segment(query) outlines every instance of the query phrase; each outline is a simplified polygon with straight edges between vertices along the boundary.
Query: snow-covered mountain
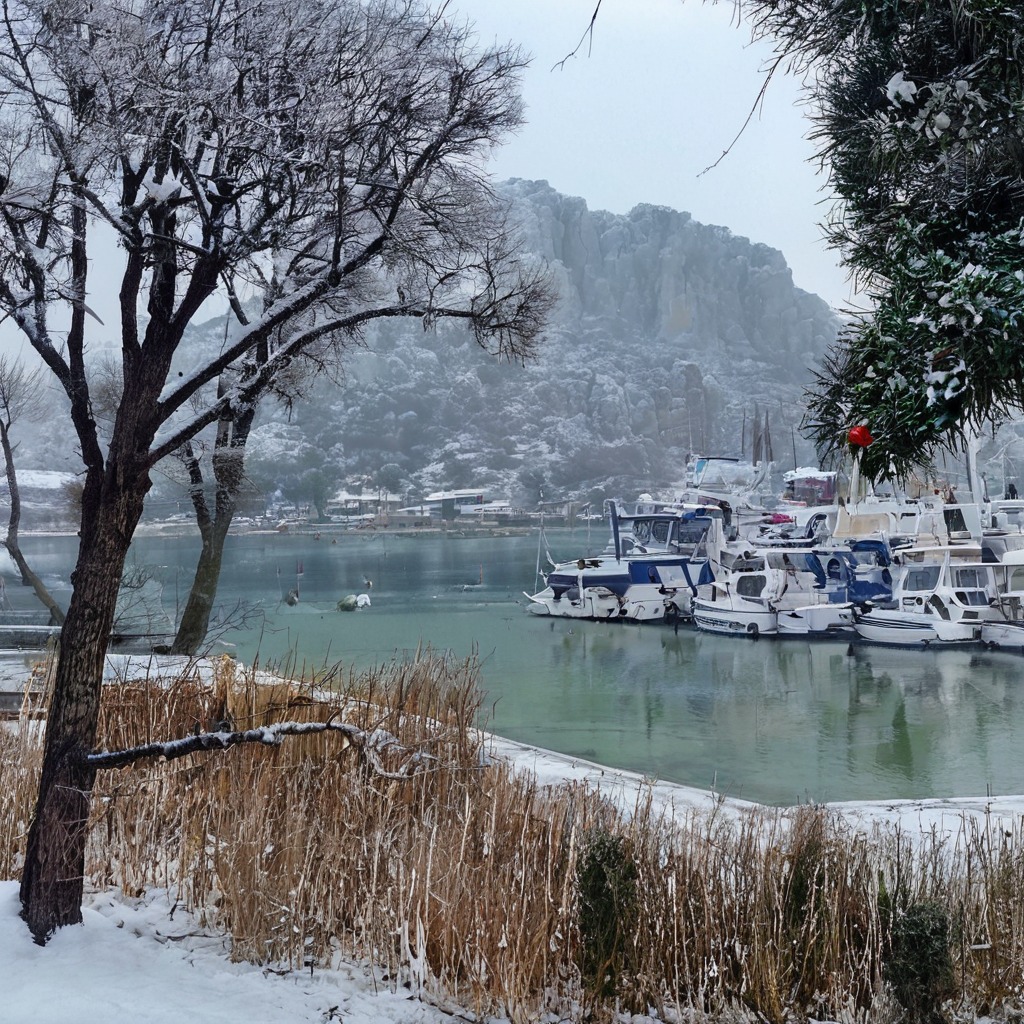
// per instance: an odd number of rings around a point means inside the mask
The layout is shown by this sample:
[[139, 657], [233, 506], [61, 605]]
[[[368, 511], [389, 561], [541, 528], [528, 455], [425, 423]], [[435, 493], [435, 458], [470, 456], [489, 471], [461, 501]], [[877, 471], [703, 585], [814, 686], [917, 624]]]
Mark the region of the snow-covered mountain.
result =
[[[257, 488], [307, 502], [349, 483], [383, 488], [412, 498], [439, 488], [477, 486], [497, 489], [527, 507], [544, 498], [623, 496], [666, 487], [681, 478], [687, 452], [748, 456], [753, 420], [770, 423], [777, 463], [814, 461], [812, 448], [796, 434], [812, 366], [835, 336], [840, 322], [823, 300], [796, 287], [782, 253], [664, 207], [640, 205], [625, 216], [589, 210], [584, 199], [559, 194], [545, 182], [514, 180], [501, 186], [522, 224], [526, 248], [549, 267], [561, 297], [537, 359], [525, 367], [501, 363], [483, 353], [460, 325], [443, 322], [428, 332], [417, 322], [380, 324], [366, 335], [366, 347], [348, 352], [340, 379], [321, 378], [289, 411], [267, 399], [250, 442], [249, 471]], [[55, 417], [26, 443], [18, 466], [78, 471], [65, 420]], [[193, 329], [214, 350], [224, 342], [224, 321], [210, 321]], [[740, 451], [745, 423], [748, 452]]]
[[584, 200], [560, 194], [543, 182], [515, 180], [503, 186], [521, 217], [528, 247], [550, 267], [562, 297], [538, 359], [524, 368], [499, 363], [479, 351], [464, 330], [446, 323], [427, 333], [417, 324], [386, 324], [368, 337], [368, 348], [349, 357], [344, 386], [319, 384], [314, 401], [295, 408], [288, 424], [280, 413], [265, 420], [255, 435], [253, 469], [270, 476], [282, 443], [310, 468], [326, 453], [343, 478], [355, 477], [413, 494], [441, 487], [494, 486], [528, 505], [544, 497], [622, 494], [665, 486], [680, 479], [688, 451], [740, 456], [744, 421], [749, 449], [753, 419], [768, 417], [778, 460], [813, 461], [813, 451], [795, 432], [803, 411], [802, 394], [814, 363], [835, 336], [840, 322], [822, 299], [796, 288], [782, 253], [667, 208], [643, 205], [624, 216], [589, 210]]

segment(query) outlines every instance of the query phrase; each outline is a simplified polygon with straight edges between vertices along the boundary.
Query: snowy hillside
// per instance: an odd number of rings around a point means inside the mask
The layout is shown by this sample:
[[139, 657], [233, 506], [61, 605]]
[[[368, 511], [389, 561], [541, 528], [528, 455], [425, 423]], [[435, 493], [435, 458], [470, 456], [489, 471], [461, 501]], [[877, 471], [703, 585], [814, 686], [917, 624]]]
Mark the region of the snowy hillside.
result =
[[[306, 503], [352, 482], [416, 498], [435, 489], [486, 486], [528, 507], [545, 498], [627, 496], [679, 481], [688, 451], [739, 456], [744, 435], [749, 449], [753, 418], [768, 418], [778, 461], [814, 462], [812, 448], [796, 435], [812, 366], [835, 336], [839, 321], [823, 300], [797, 288], [782, 253], [669, 209], [641, 204], [625, 216], [590, 210], [583, 199], [561, 195], [545, 182], [514, 180], [501, 186], [523, 227], [525, 247], [549, 268], [560, 298], [538, 358], [525, 367], [500, 363], [483, 353], [460, 326], [446, 321], [427, 331], [419, 322], [383, 322], [367, 331], [364, 347], [349, 348], [339, 371], [304, 385], [305, 394], [289, 408], [266, 399], [250, 441], [248, 467], [255, 489]], [[19, 468], [79, 471], [74, 451], [67, 451], [68, 421], [56, 414], [31, 437], [26, 423]], [[226, 325], [220, 319], [193, 328], [213, 351], [223, 346]], [[157, 476], [157, 491], [170, 492]]]

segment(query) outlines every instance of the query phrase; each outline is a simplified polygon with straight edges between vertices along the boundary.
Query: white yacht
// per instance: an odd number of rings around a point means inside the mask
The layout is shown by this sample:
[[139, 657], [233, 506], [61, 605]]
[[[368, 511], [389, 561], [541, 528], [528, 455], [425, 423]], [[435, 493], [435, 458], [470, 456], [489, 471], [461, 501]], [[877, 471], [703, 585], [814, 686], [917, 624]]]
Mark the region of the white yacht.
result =
[[717, 556], [725, 542], [724, 512], [716, 506], [701, 506], [660, 508], [652, 501], [641, 501], [633, 514], [619, 514], [614, 502], [608, 502], [612, 539], [604, 553], [555, 564], [545, 577], [545, 587], [536, 594], [525, 594], [533, 614], [570, 618], [673, 622], [690, 614], [690, 602], [700, 583], [708, 579], [709, 556]]
[[764, 635], [834, 636], [852, 630], [855, 604], [888, 600], [891, 596], [888, 550], [881, 541], [867, 541], [853, 547], [807, 548], [767, 548], [748, 550], [732, 556], [724, 552], [721, 566], [715, 566], [715, 580], [699, 588], [693, 603], [693, 619], [699, 630], [755, 638]]
[[992, 570], [997, 582], [999, 615], [983, 621], [981, 628], [981, 642], [989, 647], [1024, 652], [1024, 551], [1018, 550], [1009, 551], [1000, 563], [993, 566]]
[[900, 561], [895, 575], [891, 607], [873, 607], [866, 610], [854, 609], [854, 627], [859, 639], [875, 643], [901, 646], [975, 644], [981, 641], [984, 623], [1001, 618], [995, 569], [992, 563], [981, 561], [981, 550], [977, 545], [908, 548], [894, 553], [894, 562]]

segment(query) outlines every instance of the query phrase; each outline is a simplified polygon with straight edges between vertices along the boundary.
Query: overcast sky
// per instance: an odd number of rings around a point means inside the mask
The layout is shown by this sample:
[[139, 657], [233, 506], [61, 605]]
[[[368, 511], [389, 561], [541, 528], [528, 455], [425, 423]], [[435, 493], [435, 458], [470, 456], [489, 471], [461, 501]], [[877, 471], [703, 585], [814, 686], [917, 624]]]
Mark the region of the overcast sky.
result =
[[[747, 28], [735, 25], [732, 0], [709, 5], [696, 0], [603, 0], [592, 36], [573, 58], [556, 67], [576, 46], [589, 25], [597, 0], [450, 0], [449, 11], [459, 12], [476, 26], [481, 44], [516, 42], [534, 57], [523, 83], [527, 123], [494, 157], [493, 176], [544, 179], [560, 192], [584, 198], [590, 208], [625, 213], [641, 202], [687, 211], [700, 223], [725, 225], [735, 234], [781, 249], [793, 271], [795, 284], [837, 306], [848, 306], [852, 298], [846, 275], [823, 242], [819, 226], [829, 207], [815, 163], [797, 81], [779, 76], [771, 82], [762, 108], [718, 166], [702, 174], [730, 146], [755, 103], [764, 77], [758, 72], [771, 51], [767, 46], [751, 47]], [[95, 289], [90, 299], [108, 325], [116, 323], [116, 287], [105, 298]], [[2, 324], [0, 346], [22, 340]]]
[[481, 43], [516, 41], [535, 58], [524, 80], [527, 124], [495, 157], [493, 168], [496, 178], [546, 179], [558, 191], [584, 198], [590, 208], [624, 213], [644, 201], [687, 211], [700, 222], [727, 226], [733, 233], [781, 249], [793, 271], [795, 283], [836, 306], [850, 305], [851, 289], [835, 255], [824, 246], [818, 226], [828, 211], [823, 177], [818, 172], [796, 81], [778, 76], [769, 87], [763, 107], [719, 166], [700, 174], [720, 157], [741, 128], [764, 80], [758, 71], [771, 50], [749, 46], [749, 30], [735, 25], [731, 0], [711, 6], [692, 0], [603, 0], [591, 41], [559, 69], [554, 66], [574, 48], [588, 26], [597, 0], [450, 0], [477, 27]]

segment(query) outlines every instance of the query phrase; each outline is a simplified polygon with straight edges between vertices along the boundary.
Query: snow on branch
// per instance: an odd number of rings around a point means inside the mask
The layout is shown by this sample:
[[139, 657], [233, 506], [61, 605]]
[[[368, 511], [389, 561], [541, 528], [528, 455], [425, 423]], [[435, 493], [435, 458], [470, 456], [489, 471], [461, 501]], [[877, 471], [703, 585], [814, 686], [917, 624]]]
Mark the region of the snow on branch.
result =
[[[411, 751], [385, 730], [374, 729], [369, 732], [349, 723], [335, 721], [333, 716], [324, 722], [282, 722], [247, 730], [202, 732], [179, 739], [145, 744], [119, 751], [101, 751], [85, 756], [85, 764], [95, 769], [115, 768], [129, 765], [148, 758], [161, 758], [168, 761], [202, 751], [225, 750], [233, 746], [246, 743], [257, 743], [267, 746], [280, 746], [286, 736], [305, 736], [328, 732], [340, 734], [352, 746], [356, 748], [364, 762], [377, 774], [388, 779], [405, 780], [426, 769], [435, 758], [422, 752]], [[390, 771], [385, 768], [382, 757], [386, 751], [406, 757], [398, 770]]]

